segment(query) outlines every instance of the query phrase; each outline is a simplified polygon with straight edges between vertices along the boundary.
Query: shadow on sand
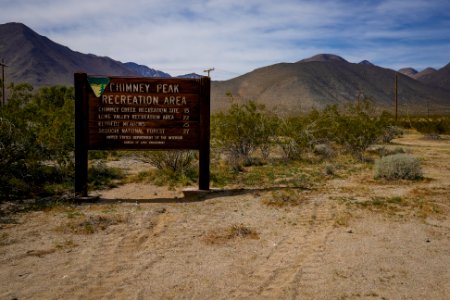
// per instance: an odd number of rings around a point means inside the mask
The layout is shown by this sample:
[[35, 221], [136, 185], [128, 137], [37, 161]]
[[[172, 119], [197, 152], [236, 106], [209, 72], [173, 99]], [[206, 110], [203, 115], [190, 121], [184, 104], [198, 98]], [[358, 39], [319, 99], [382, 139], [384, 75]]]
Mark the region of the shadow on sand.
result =
[[183, 190], [183, 197], [170, 197], [166, 198], [160, 197], [145, 199], [120, 198], [116, 198], [108, 199], [110, 198], [93, 197], [79, 198], [77, 202], [82, 203], [111, 204], [112, 203], [179, 203], [200, 202], [221, 197], [226, 197], [250, 194], [255, 194], [280, 190], [293, 189], [305, 190], [305, 187], [298, 187], [279, 186], [275, 187], [255, 188], [220, 189], [212, 189], [208, 191], [200, 190]]

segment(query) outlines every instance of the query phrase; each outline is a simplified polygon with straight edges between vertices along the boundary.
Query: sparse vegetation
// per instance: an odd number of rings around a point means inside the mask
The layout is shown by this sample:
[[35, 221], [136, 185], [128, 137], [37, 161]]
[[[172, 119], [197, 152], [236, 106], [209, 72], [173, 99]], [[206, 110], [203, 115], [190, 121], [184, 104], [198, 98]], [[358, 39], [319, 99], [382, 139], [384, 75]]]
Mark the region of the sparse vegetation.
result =
[[141, 156], [141, 160], [145, 162], [149, 163], [158, 169], [164, 172], [168, 172], [184, 174], [189, 173], [194, 167], [194, 162], [196, 158], [194, 151], [184, 151], [178, 150], [176, 151], [150, 151], [145, 153]]
[[433, 139], [439, 139], [441, 135], [446, 134], [450, 134], [450, 116], [407, 116], [401, 118], [398, 123], [401, 126], [405, 128], [411, 128], [416, 130], [421, 133], [426, 137]]
[[65, 233], [80, 234], [93, 234], [97, 232], [102, 231], [106, 229], [111, 225], [115, 225], [126, 222], [126, 217], [122, 216], [124, 215], [114, 214], [87, 215], [83, 213], [73, 213], [68, 215], [69, 221], [57, 228], [57, 230]]
[[[275, 115], [253, 101], [240, 103], [230, 95], [233, 102], [229, 111], [214, 114], [211, 121], [212, 143], [211, 181], [214, 186], [236, 185], [259, 186], [284, 186], [310, 189], [331, 176], [338, 176], [353, 173], [355, 161], [347, 159], [345, 152], [362, 161], [366, 161], [369, 147], [377, 142], [389, 143], [394, 138], [402, 134], [402, 130], [393, 124], [392, 116], [386, 113], [376, 114], [371, 101], [364, 100], [342, 106], [330, 106], [321, 111], [314, 110], [306, 114], [291, 116]], [[0, 167], [5, 171], [0, 174], [0, 200], [29, 198], [68, 193], [73, 189], [74, 163], [74, 97], [72, 88], [60, 87], [43, 88], [35, 92], [29, 84], [10, 85], [8, 104], [0, 109]], [[132, 181], [151, 182], [158, 185], [183, 186], [195, 184], [198, 176], [196, 151], [158, 151], [135, 154], [124, 154], [117, 151], [90, 151], [89, 189], [101, 189]], [[107, 166], [106, 161], [124, 156], [135, 155], [156, 167], [127, 177], [124, 172]], [[448, 117], [410, 118], [407, 123], [424, 132], [430, 127], [439, 134], [447, 133]], [[396, 177], [402, 179], [420, 178], [421, 173], [388, 175], [381, 172], [388, 170], [384, 167], [376, 171], [376, 177], [390, 179]], [[403, 148], [380, 147], [370, 153], [383, 157], [405, 152]], [[405, 127], [406, 121], [402, 118], [397, 124]]]
[[436, 202], [430, 199], [428, 201], [421, 197], [402, 197], [398, 196], [386, 197], [374, 196], [367, 200], [358, 200], [351, 198], [341, 198], [340, 200], [344, 202], [347, 206], [352, 208], [356, 207], [369, 210], [374, 212], [381, 213], [392, 216], [401, 216], [399, 217], [409, 216], [421, 218], [425, 218], [431, 215], [438, 215], [443, 213], [443, 209]]
[[222, 244], [228, 241], [236, 239], [259, 239], [259, 234], [252, 228], [246, 225], [242, 224], [234, 224], [225, 228], [213, 230], [208, 233], [204, 238], [204, 241], [208, 244]]
[[271, 193], [272, 197], [262, 199], [262, 203], [268, 206], [274, 207], [297, 206], [304, 202], [304, 198], [298, 191], [291, 189], [288, 189], [284, 190], [278, 190]]
[[119, 181], [124, 179], [125, 175], [122, 169], [109, 167], [101, 160], [93, 163], [88, 170], [88, 184], [90, 189], [102, 189], [116, 187]]

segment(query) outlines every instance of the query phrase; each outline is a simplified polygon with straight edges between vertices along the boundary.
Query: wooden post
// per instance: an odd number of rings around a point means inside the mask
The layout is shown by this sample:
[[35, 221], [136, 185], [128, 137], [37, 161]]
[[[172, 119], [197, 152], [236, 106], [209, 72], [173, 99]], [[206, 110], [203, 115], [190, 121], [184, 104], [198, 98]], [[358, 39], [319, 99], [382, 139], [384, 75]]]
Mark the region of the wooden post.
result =
[[75, 165], [75, 198], [88, 197], [87, 178], [88, 180], [88, 127], [87, 123], [88, 117], [88, 95], [86, 94], [87, 88], [87, 74], [83, 73], [74, 73], [75, 89]]
[[209, 190], [210, 178], [210, 77], [202, 77], [200, 80], [201, 97], [200, 110], [200, 134], [199, 157], [199, 190]]

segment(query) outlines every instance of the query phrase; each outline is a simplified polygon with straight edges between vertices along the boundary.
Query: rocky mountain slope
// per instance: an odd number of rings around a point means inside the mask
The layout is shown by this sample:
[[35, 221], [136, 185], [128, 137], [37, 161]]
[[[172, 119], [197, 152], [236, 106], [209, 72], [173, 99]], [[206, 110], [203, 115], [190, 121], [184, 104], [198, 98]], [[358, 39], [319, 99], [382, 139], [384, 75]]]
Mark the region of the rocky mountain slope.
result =
[[427, 84], [445, 89], [450, 91], [450, 63], [438, 70], [437, 70], [432, 69], [435, 71], [430, 70], [427, 72], [425, 72], [427, 69], [421, 72], [421, 76], [417, 79], [422, 82]]
[[45, 37], [38, 34], [23, 24], [17, 23], [7, 23], [0, 26], [0, 57], [4, 58], [8, 67], [5, 71], [8, 82], [28, 82], [35, 86], [52, 85], [60, 84], [65, 85], [73, 83], [73, 73], [78, 71], [85, 72], [92, 74], [104, 74], [133, 76], [137, 74], [120, 62], [107, 57], [101, 57], [91, 54], [83, 54], [79, 52], [73, 51], [67, 47], [56, 43]]
[[217, 110], [226, 108], [230, 102], [230, 97], [225, 95], [230, 93], [236, 98], [247, 100], [256, 100], [272, 109], [293, 112], [300, 112], [309, 110], [313, 108], [322, 108], [327, 105], [353, 101], [363, 98], [371, 98], [381, 109], [389, 109], [393, 108], [394, 90], [394, 80], [396, 73], [398, 77], [399, 105], [405, 112], [422, 112], [431, 108], [437, 110], [450, 108], [450, 93], [442, 88], [436, 88], [389, 69], [383, 68], [366, 63], [353, 64], [335, 55], [324, 54], [305, 59], [295, 63], [281, 63], [261, 68], [236, 78], [227, 81], [213, 82], [212, 93], [214, 101], [213, 108]]

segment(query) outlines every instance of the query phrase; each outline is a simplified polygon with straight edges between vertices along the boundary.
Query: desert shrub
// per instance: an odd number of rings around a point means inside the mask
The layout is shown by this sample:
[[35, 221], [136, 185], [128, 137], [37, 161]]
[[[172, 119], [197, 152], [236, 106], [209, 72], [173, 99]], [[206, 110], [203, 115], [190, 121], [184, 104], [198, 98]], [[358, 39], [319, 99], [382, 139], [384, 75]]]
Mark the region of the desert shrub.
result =
[[327, 138], [322, 138], [321, 133], [317, 132], [319, 127], [318, 125], [319, 116], [317, 120], [308, 115], [301, 115], [299, 116], [280, 119], [277, 138], [277, 143], [283, 151], [283, 155], [285, 159], [290, 160], [298, 159], [302, 158], [304, 153], [313, 151], [316, 144], [327, 141]]
[[422, 178], [423, 174], [422, 173], [421, 165], [420, 161], [416, 158], [410, 155], [406, 154], [396, 154], [392, 155], [386, 156], [376, 161], [374, 169], [375, 173], [375, 178], [383, 178], [388, 180], [405, 179], [413, 180]]
[[42, 87], [35, 95], [32, 102], [30, 104], [29, 109], [36, 112], [35, 123], [37, 134], [36, 142], [42, 147], [44, 155], [50, 160], [56, 163], [61, 172], [69, 179], [73, 177], [74, 169], [74, 155], [75, 143], [74, 139], [75, 131], [75, 110], [74, 89], [62, 86]]
[[368, 149], [367, 150], [368, 153], [370, 153], [380, 156], [378, 157], [382, 157], [397, 154], [402, 153], [406, 153], [405, 149], [401, 147], [389, 148], [388, 148], [384, 146], [376, 145], [378, 146], [373, 146]]
[[117, 181], [126, 178], [122, 170], [118, 168], [109, 167], [102, 161], [97, 161], [90, 166], [88, 170], [88, 184], [90, 189], [102, 189], [114, 187], [117, 185]]
[[264, 112], [260, 115], [259, 126], [258, 130], [260, 130], [258, 145], [260, 150], [261, 150], [262, 158], [267, 161], [270, 155], [272, 147], [276, 144], [276, 136], [278, 128], [280, 123], [280, 119], [275, 115], [271, 114], [267, 112]]
[[385, 128], [385, 129], [381, 138], [382, 142], [385, 143], [391, 143], [392, 140], [396, 138], [401, 137], [403, 134], [403, 132], [400, 127], [392, 125], [387, 125]]
[[193, 168], [194, 162], [196, 158], [194, 151], [189, 151], [175, 150], [173, 151], [150, 151], [145, 153], [141, 158], [143, 161], [148, 163], [160, 170], [168, 170], [174, 173], [178, 173], [183, 174], [187, 172]]
[[230, 109], [226, 112], [221, 112], [214, 115], [211, 122], [212, 143], [214, 147], [226, 153], [229, 164], [235, 169], [239, 169], [243, 165], [252, 165], [252, 153], [259, 147], [263, 147], [264, 156], [268, 157], [272, 138], [275, 134], [276, 124], [276, 117], [269, 115], [264, 106], [258, 105], [252, 101], [250, 101], [244, 104], [233, 103]]
[[413, 127], [418, 131], [423, 134], [427, 137], [434, 139], [439, 139], [441, 134], [450, 133], [450, 121], [445, 118], [440, 118], [436, 117], [434, 118], [419, 118], [415, 119], [413, 123]]
[[150, 170], [139, 173], [137, 178], [131, 180], [147, 181], [157, 185], [168, 185], [172, 187], [181, 185], [184, 186], [189, 185], [197, 181], [198, 177], [198, 170], [195, 166], [195, 162], [197, 159], [195, 151], [188, 151], [175, 150], [171, 151], [149, 151], [140, 156], [141, 160], [150, 164], [156, 168], [156, 170]]
[[284, 160], [292, 160], [300, 158], [301, 154], [301, 146], [298, 142], [297, 136], [301, 126], [300, 118], [286, 118], [281, 120], [278, 129], [276, 139], [277, 145], [281, 148]]
[[385, 130], [389, 124], [385, 115], [376, 115], [374, 111], [374, 106], [370, 101], [366, 100], [367, 101], [361, 101], [355, 104], [347, 104], [343, 113], [337, 116], [337, 126], [334, 131], [336, 143], [337, 142], [342, 145], [353, 155], [360, 160], [364, 160], [364, 153], [367, 148], [378, 140], [384, 134]]
[[443, 134], [450, 134], [450, 116], [409, 116], [407, 117], [403, 117], [399, 119], [398, 124], [405, 128], [411, 128], [415, 129], [427, 137], [434, 138], [439, 138]]
[[65, 182], [71, 182], [73, 178], [74, 164], [73, 150], [74, 146], [74, 96], [73, 88], [60, 87], [44, 88], [33, 93], [33, 87], [28, 84], [10, 84], [9, 89], [9, 95], [6, 105], [0, 108], [0, 153], [0, 165], [2, 172], [0, 179], [0, 198], [23, 198], [46, 195], [52, 189], [47, 189], [45, 185]]
[[342, 146], [350, 153], [360, 160], [364, 160], [364, 152], [372, 144], [386, 136], [386, 139], [392, 139], [397, 134], [397, 130], [388, 130], [392, 123], [392, 117], [387, 113], [377, 114], [371, 101], [367, 100], [363, 100], [356, 103], [349, 103], [341, 107], [336, 105], [328, 106], [323, 111], [313, 110], [308, 114], [301, 117], [297, 117], [295, 121], [296, 127], [294, 131], [297, 135], [295, 140], [301, 149], [314, 152], [320, 155], [324, 158], [328, 158], [334, 155], [332, 148], [323, 145], [337, 144]]
[[313, 150], [315, 154], [320, 156], [323, 159], [329, 159], [333, 158], [336, 154], [335, 151], [332, 146], [328, 144], [322, 143], [323, 144], [319, 144], [315, 145]]

